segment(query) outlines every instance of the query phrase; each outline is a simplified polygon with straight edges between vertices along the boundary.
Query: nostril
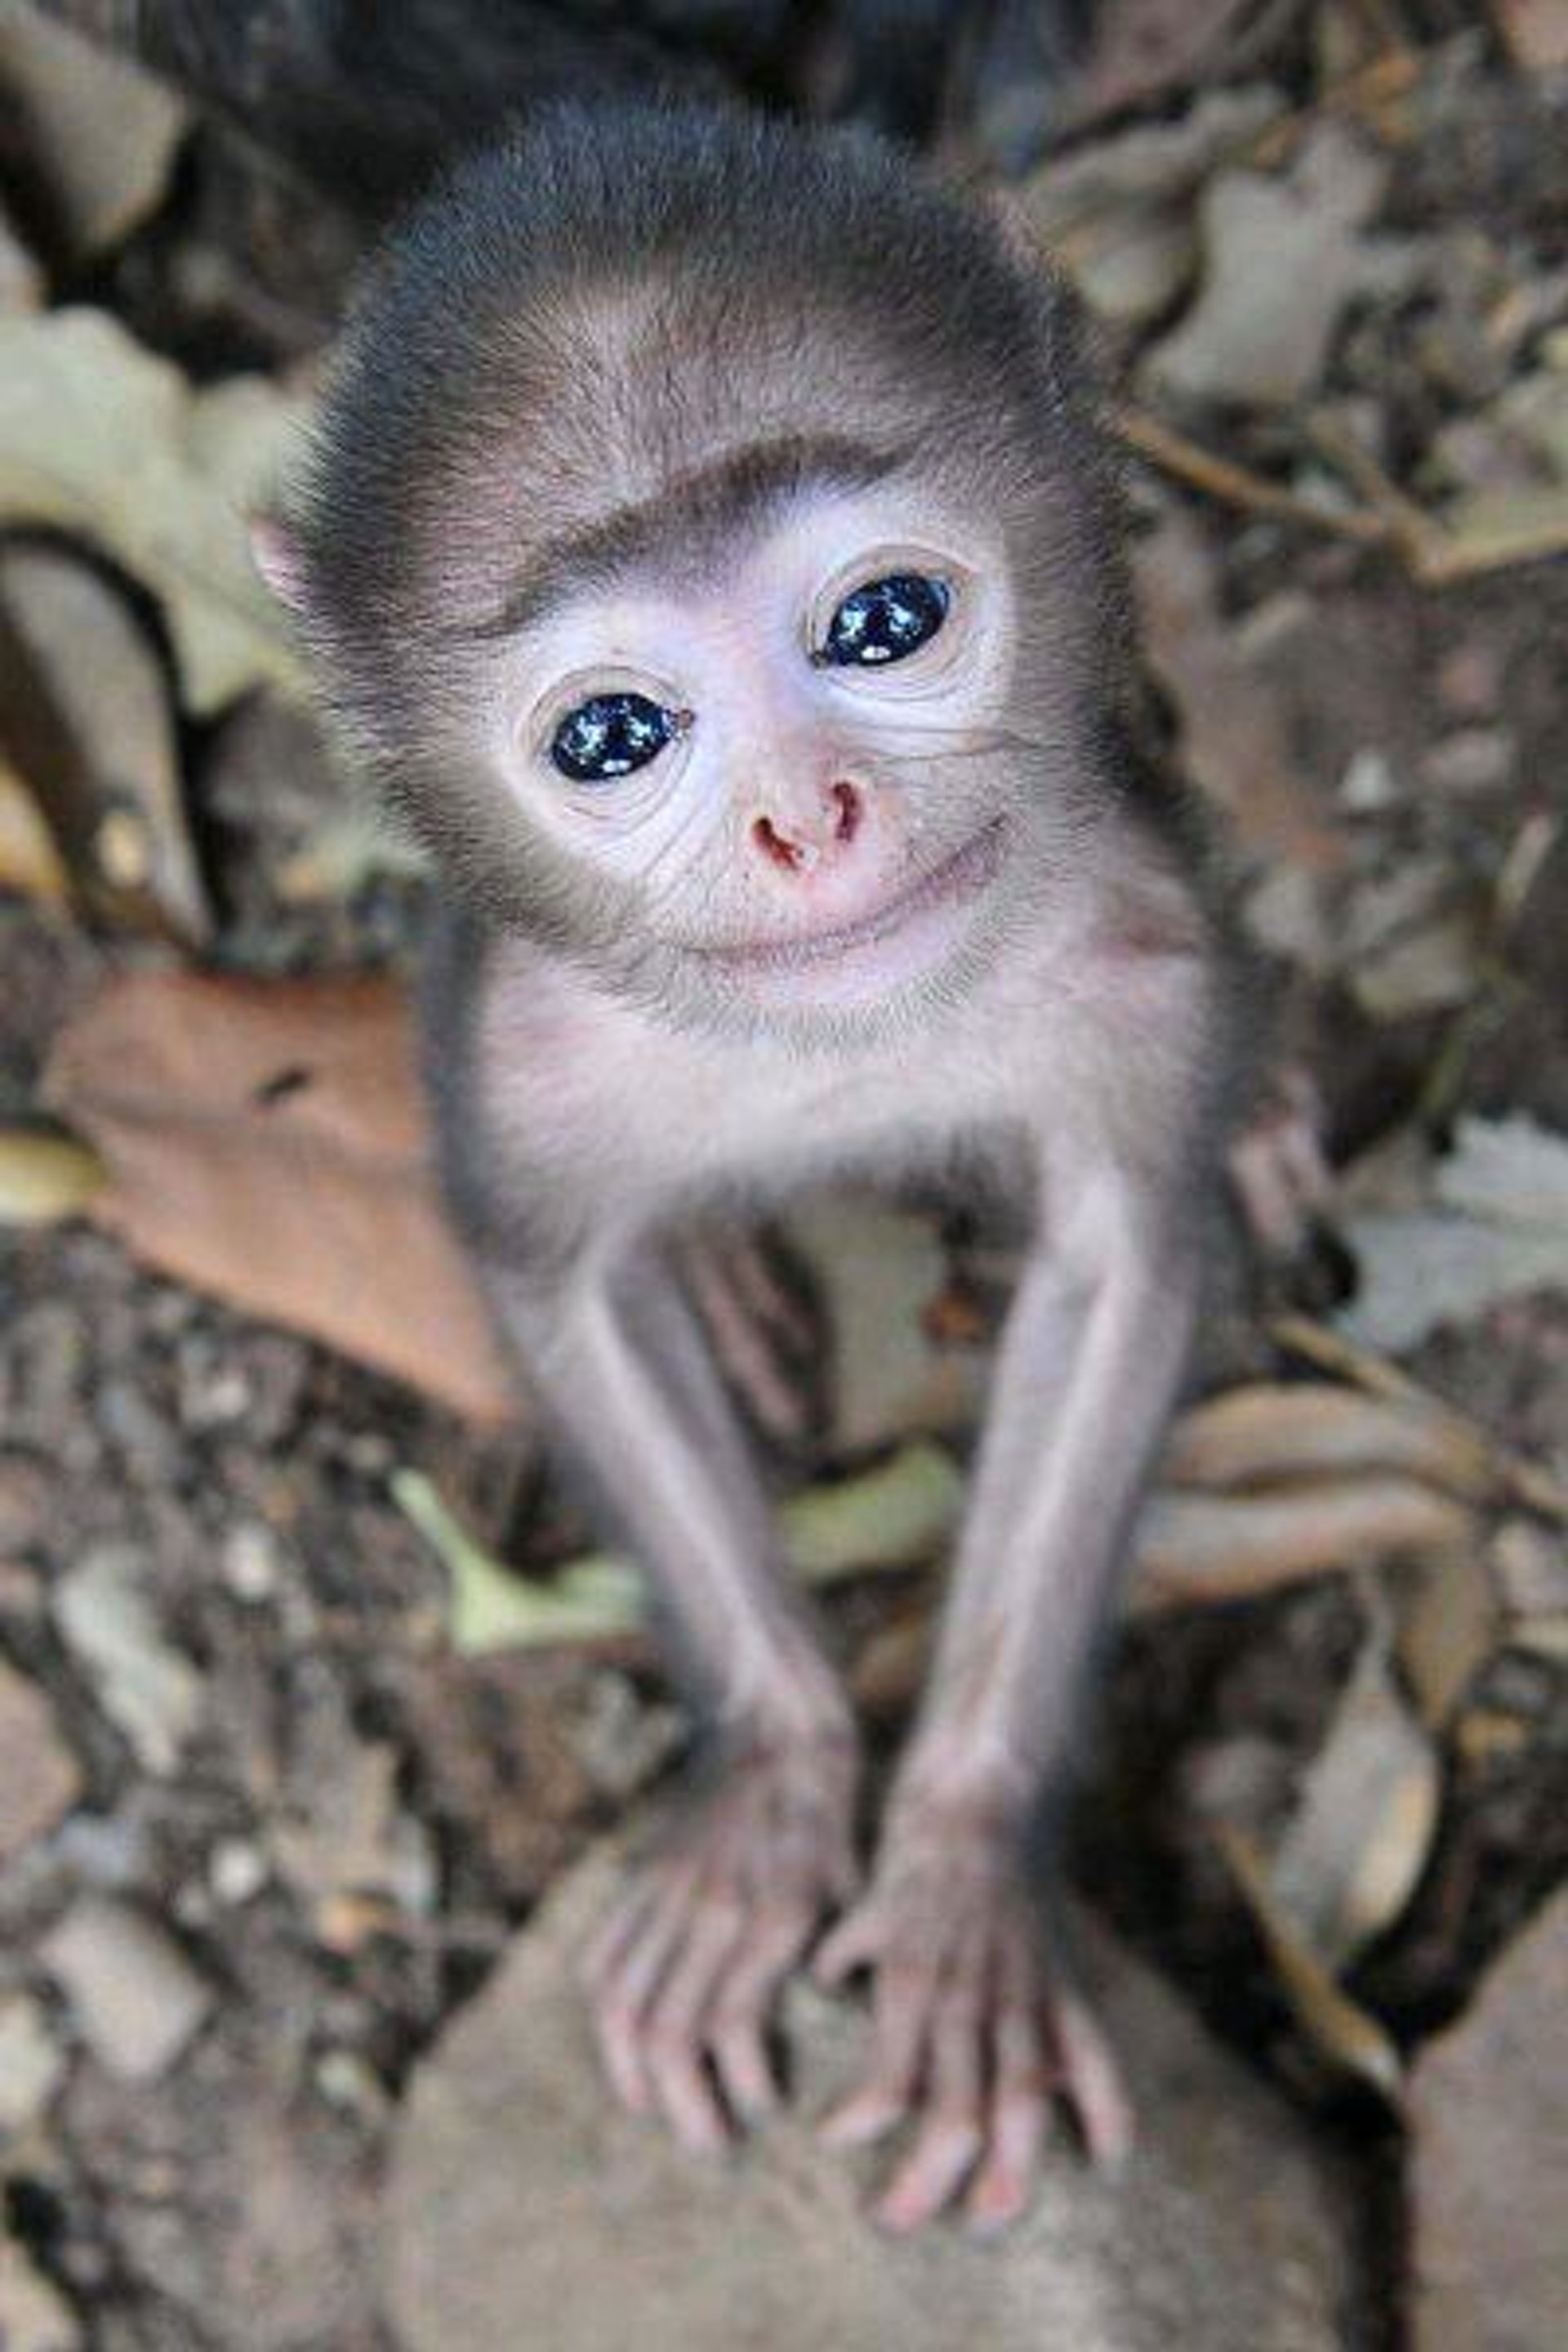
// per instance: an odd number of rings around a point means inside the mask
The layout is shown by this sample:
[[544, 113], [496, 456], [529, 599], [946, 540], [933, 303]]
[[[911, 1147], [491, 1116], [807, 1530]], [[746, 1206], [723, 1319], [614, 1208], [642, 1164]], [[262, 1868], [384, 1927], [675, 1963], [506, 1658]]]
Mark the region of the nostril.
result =
[[860, 796], [853, 785], [845, 782], [837, 782], [831, 787], [831, 796], [837, 808], [836, 835], [840, 842], [847, 843], [853, 839], [860, 825], [862, 814]]
[[805, 861], [802, 846], [781, 834], [766, 815], [756, 818], [752, 829], [753, 839], [767, 856], [787, 870], [795, 870]]

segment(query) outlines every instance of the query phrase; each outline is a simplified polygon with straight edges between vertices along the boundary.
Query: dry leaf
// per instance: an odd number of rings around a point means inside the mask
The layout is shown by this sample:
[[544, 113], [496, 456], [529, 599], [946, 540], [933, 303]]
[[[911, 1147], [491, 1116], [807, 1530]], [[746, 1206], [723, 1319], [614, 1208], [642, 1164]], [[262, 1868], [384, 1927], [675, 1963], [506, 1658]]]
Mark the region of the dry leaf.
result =
[[1544, 74], [1568, 69], [1568, 0], [1492, 0], [1492, 13], [1513, 61], [1527, 71]]
[[51, 835], [26, 782], [0, 752], [0, 887], [52, 906], [63, 903], [68, 896], [68, 877]]
[[1500, 1300], [1537, 1287], [1568, 1288], [1568, 1139], [1523, 1115], [1495, 1121], [1468, 1117], [1458, 1123], [1454, 1147], [1429, 1178], [1432, 1205], [1369, 1210], [1343, 1219], [1344, 1235], [1356, 1255], [1361, 1280], [1355, 1298], [1335, 1318], [1335, 1328], [1352, 1340], [1374, 1349], [1403, 1349], [1416, 1344], [1442, 1323], [1470, 1321]]
[[47, 1081], [52, 1102], [101, 1154], [110, 1178], [88, 1212], [161, 1270], [423, 1388], [456, 1410], [489, 1421], [516, 1410], [483, 1307], [439, 1209], [429, 1159], [409, 1011], [395, 982], [362, 979], [262, 982], [213, 975], [138, 973], [120, 978], [66, 1028], [57, 1042]]
[[1199, 207], [1205, 267], [1198, 298], [1180, 322], [1149, 356], [1145, 372], [1155, 383], [1183, 396], [1286, 409], [1315, 388], [1323, 373], [1340, 319], [1352, 299], [1383, 266], [1378, 247], [1361, 234], [1381, 201], [1388, 174], [1387, 162], [1342, 124], [1330, 120], [1316, 125], [1284, 178], [1238, 171], [1222, 172], [1206, 184]]
[[113, 912], [141, 914], [191, 945], [211, 936], [212, 917], [185, 821], [174, 715], [163, 665], [130, 603], [79, 555], [51, 545], [22, 545], [0, 550], [0, 604], [9, 622], [7, 653], [27, 675], [13, 677], [0, 700], [0, 731], [16, 735], [11, 743], [80, 886], [107, 886]]
[[1071, 88], [1069, 102], [1073, 120], [1079, 122], [1139, 104], [1197, 79], [1242, 11], [1243, 0], [1102, 0], [1093, 14], [1093, 46]]
[[1363, 2079], [1391, 2100], [1397, 2096], [1403, 2077], [1398, 2050], [1382, 2025], [1342, 1991], [1321, 1962], [1301, 1940], [1274, 1895], [1265, 1865], [1249, 1839], [1231, 1825], [1220, 1824], [1215, 1834], [1258, 1927], [1281, 1988], [1314, 2046], [1336, 2065]]
[[119, 246], [157, 206], [167, 186], [175, 153], [189, 121], [188, 109], [168, 86], [107, 47], [92, 45], [29, 8], [0, 10], [0, 100], [7, 116], [7, 147], [25, 154], [31, 182], [43, 187], [52, 227], [78, 262]]
[[1390, 1681], [1380, 1639], [1366, 1643], [1340, 1700], [1326, 1739], [1305, 1776], [1300, 1802], [1272, 1859], [1268, 1876], [1274, 1901], [1294, 1933], [1331, 1974], [1339, 1975], [1402, 1915], [1428, 1857], [1438, 1812], [1438, 1769], [1434, 1750]]
[[1468, 1549], [1438, 1555], [1415, 1565], [1409, 1588], [1400, 1596], [1397, 1643], [1398, 1661], [1427, 1725], [1436, 1729], [1443, 1727], [1479, 1668], [1497, 1647], [1500, 1628], [1496, 1592], [1483, 1559]]
[[1164, 1490], [1154, 1495], [1138, 1528], [1132, 1606], [1142, 1611], [1252, 1597], [1308, 1577], [1474, 1539], [1476, 1517], [1464, 1505], [1408, 1476], [1358, 1473], [1252, 1495], [1205, 1495]]
[[300, 673], [279, 614], [251, 562], [243, 518], [274, 493], [297, 446], [306, 409], [259, 378], [236, 378], [195, 393], [177, 368], [142, 347], [113, 318], [90, 309], [64, 309], [35, 316], [0, 316], [0, 526], [55, 529], [86, 540], [159, 598], [166, 617], [189, 709], [208, 716], [252, 685], [270, 679], [298, 686]]
[[107, 1172], [98, 1155], [77, 1140], [26, 1129], [0, 1129], [0, 1225], [49, 1224], [81, 1213], [103, 1190]]
[[1244, 849], [1322, 873], [1342, 864], [1344, 848], [1329, 811], [1294, 761], [1278, 698], [1237, 652], [1235, 625], [1220, 614], [1207, 546], [1191, 520], [1169, 508], [1155, 532], [1134, 550], [1135, 582], [1149, 656], [1180, 717], [1183, 765], [1199, 790], [1224, 814]]
[[1269, 1485], [1326, 1474], [1387, 1472], [1427, 1482], [1461, 1499], [1483, 1501], [1495, 1494], [1498, 1483], [1489, 1444], [1481, 1433], [1422, 1409], [1420, 1402], [1377, 1399], [1342, 1385], [1306, 1381], [1242, 1386], [1192, 1410], [1176, 1423], [1163, 1473], [1176, 1486], [1220, 1489]]
[[[452, 1643], [463, 1654], [604, 1638], [637, 1630], [645, 1616], [644, 1581], [633, 1566], [608, 1554], [588, 1554], [542, 1578], [530, 1578], [503, 1565], [467, 1533], [424, 1475], [405, 1470], [394, 1478], [394, 1497], [438, 1555], [449, 1576]], [[822, 1589], [858, 1574], [905, 1569], [931, 1558], [950, 1537], [959, 1516], [963, 1483], [950, 1457], [935, 1444], [907, 1444], [886, 1462], [853, 1478], [824, 1481], [789, 1498], [780, 1516], [785, 1556], [804, 1582]]]

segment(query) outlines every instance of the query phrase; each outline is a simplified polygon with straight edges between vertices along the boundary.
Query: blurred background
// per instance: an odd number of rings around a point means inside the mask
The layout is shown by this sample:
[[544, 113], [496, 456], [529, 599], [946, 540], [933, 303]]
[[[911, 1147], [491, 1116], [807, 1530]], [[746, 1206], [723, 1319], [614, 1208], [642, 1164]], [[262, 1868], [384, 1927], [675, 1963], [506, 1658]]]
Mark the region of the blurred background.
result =
[[[0, 4], [0, 2336], [5, 2352], [463, 2352], [433, 2254], [414, 2311], [377, 2251], [386, 2197], [417, 2213], [406, 2089], [559, 1874], [681, 1756], [689, 1728], [646, 1643], [635, 1580], [600, 1559], [508, 1393], [432, 1199], [405, 1013], [423, 883], [352, 787], [248, 556], [246, 528], [294, 462], [357, 259], [437, 159], [551, 89], [657, 83], [873, 126], [1009, 198], [1068, 274], [1093, 325], [1130, 472], [1148, 756], [1217, 810], [1257, 972], [1260, 1107], [1237, 1153], [1233, 1227], [1188, 1410], [1141, 1531], [1132, 1601], [1074, 1845], [1084, 1894], [1177, 1992], [1173, 2067], [1190, 2011], [1275, 2089], [1339, 2216], [1279, 2253], [1332, 2274], [1337, 2329], [1279, 2341], [1543, 2352], [1568, 2340], [1568, 0], [1107, 0], [1102, 7], [650, 0], [526, 9], [5, 5]], [[910, 1707], [1009, 1262], [981, 1230], [849, 1194], [805, 1203], [765, 1235], [707, 1235], [689, 1269], [868, 1715], [891, 1735]], [[1188, 2118], [1201, 2202], [1206, 2113], [1232, 2097], [1218, 2074]], [[478, 2117], [467, 2162], [506, 2162]], [[552, 2340], [524, 2309], [507, 2342]]]

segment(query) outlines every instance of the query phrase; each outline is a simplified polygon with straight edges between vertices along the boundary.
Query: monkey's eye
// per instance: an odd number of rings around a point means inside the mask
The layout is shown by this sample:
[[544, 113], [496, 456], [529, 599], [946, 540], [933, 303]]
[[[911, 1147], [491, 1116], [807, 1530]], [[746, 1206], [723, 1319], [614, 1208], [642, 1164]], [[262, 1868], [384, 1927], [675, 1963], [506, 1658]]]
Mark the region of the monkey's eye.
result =
[[555, 729], [549, 750], [555, 769], [574, 782], [590, 783], [616, 780], [647, 765], [690, 723], [690, 713], [669, 710], [642, 694], [625, 692], [594, 696], [569, 712]]
[[952, 601], [948, 584], [940, 579], [912, 572], [893, 574], [864, 584], [847, 596], [835, 611], [822, 646], [813, 657], [820, 666], [874, 667], [899, 661], [917, 651], [940, 632]]

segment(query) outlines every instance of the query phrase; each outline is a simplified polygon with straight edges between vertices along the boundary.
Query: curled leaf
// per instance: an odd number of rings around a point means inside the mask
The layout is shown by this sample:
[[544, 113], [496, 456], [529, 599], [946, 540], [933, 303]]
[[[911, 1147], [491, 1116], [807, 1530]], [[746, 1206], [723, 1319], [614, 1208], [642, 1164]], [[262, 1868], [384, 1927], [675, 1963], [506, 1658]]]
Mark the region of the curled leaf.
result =
[[1391, 2102], [1398, 2098], [1404, 2075], [1398, 2051], [1384, 2029], [1336, 1985], [1330, 1971], [1302, 1940], [1277, 1898], [1267, 1868], [1251, 1841], [1235, 1826], [1222, 1823], [1215, 1832], [1221, 1850], [1254, 1917], [1285, 1996], [1314, 2046], [1335, 2065], [1370, 2084]]
[[1497, 1481], [1489, 1445], [1480, 1432], [1424, 1409], [1418, 1401], [1381, 1400], [1331, 1382], [1258, 1383], [1234, 1390], [1186, 1413], [1177, 1425], [1166, 1458], [1163, 1473], [1176, 1486], [1221, 1489], [1265, 1486], [1321, 1474], [1389, 1473], [1427, 1482], [1461, 1499], [1482, 1501], [1496, 1492]]
[[1249, 1597], [1310, 1576], [1473, 1539], [1476, 1517], [1464, 1505], [1412, 1478], [1392, 1475], [1352, 1473], [1334, 1479], [1306, 1482], [1255, 1494], [1207, 1494], [1165, 1490], [1156, 1494], [1143, 1514], [1136, 1538], [1133, 1606], [1144, 1610]]
[[1438, 1768], [1433, 1748], [1390, 1680], [1380, 1641], [1368, 1642], [1342, 1696], [1325, 1741], [1306, 1774], [1299, 1807], [1274, 1856], [1269, 1874], [1273, 1897], [1299, 1937], [1330, 1972], [1338, 1974], [1400, 1917], [1426, 1864], [1436, 1829], [1438, 1808]]

